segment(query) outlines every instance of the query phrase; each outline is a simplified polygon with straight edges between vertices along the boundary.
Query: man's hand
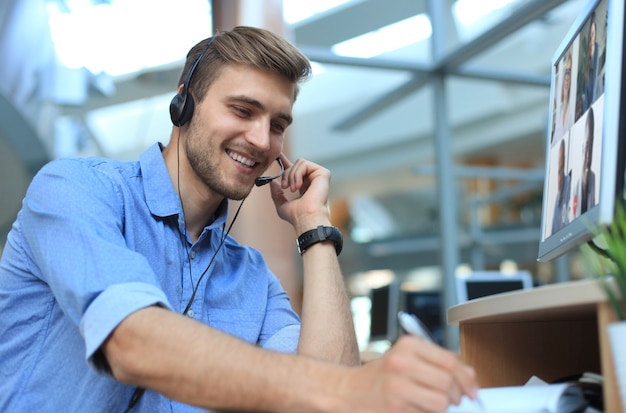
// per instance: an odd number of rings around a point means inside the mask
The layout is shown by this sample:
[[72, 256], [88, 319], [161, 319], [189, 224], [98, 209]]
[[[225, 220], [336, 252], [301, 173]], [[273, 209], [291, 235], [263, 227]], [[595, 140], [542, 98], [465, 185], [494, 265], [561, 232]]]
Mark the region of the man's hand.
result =
[[361, 399], [360, 402], [352, 401], [363, 407], [357, 411], [386, 412], [441, 412], [446, 410], [450, 404], [459, 404], [464, 394], [473, 399], [477, 396], [477, 386], [474, 369], [462, 363], [454, 353], [417, 337], [401, 336], [393, 347], [381, 357], [366, 364], [362, 367], [352, 371], [341, 392], [352, 393], [354, 399]]
[[329, 170], [307, 160], [299, 159], [292, 164], [282, 153], [281, 158], [285, 167], [285, 171], [280, 182], [273, 181], [270, 185], [272, 198], [280, 218], [292, 224], [298, 234], [321, 225], [329, 225], [328, 195], [331, 175]]

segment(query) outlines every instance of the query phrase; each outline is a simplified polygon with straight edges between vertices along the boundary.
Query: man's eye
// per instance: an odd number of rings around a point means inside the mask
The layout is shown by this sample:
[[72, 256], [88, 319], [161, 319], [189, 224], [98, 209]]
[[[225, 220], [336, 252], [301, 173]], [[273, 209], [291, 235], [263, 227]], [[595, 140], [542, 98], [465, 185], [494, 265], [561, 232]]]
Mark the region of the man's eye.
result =
[[234, 107], [235, 111], [239, 113], [242, 116], [246, 117], [250, 116], [250, 111], [242, 107]]
[[272, 123], [272, 129], [277, 132], [282, 133], [285, 131], [286, 127], [283, 125], [279, 123]]

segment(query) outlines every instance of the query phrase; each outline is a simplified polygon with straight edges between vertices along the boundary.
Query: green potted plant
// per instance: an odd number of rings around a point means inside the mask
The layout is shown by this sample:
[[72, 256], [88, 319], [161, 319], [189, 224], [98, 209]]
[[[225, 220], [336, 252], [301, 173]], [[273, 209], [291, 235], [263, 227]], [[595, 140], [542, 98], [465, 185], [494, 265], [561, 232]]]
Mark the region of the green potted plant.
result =
[[609, 324], [607, 332], [622, 406], [626, 406], [626, 344], [626, 287], [626, 213], [623, 205], [619, 202], [615, 209], [615, 216], [612, 224], [606, 227], [597, 228], [593, 231], [595, 235], [594, 240], [582, 248], [587, 261], [591, 266], [592, 274], [599, 282], [606, 295], [617, 321]]
[[626, 291], [626, 212], [622, 204], [617, 205], [614, 220], [610, 226], [599, 228], [593, 230], [595, 235], [594, 242], [584, 245], [583, 251], [591, 268], [593, 276], [598, 280], [606, 295], [616, 317], [620, 321], [626, 320], [626, 307], [625, 303]]

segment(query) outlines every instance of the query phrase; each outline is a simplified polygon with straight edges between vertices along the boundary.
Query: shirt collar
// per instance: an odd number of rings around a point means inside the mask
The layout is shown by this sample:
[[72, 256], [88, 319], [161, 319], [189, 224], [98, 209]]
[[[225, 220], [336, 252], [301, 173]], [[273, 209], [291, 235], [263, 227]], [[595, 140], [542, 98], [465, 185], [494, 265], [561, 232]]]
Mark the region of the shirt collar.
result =
[[[179, 197], [172, 182], [162, 154], [163, 146], [161, 143], [155, 143], [140, 155], [139, 159], [144, 185], [144, 193], [147, 205], [153, 215], [163, 217], [182, 214], [182, 210]], [[228, 201], [224, 199], [208, 227], [211, 228], [222, 226], [226, 221], [228, 213]]]

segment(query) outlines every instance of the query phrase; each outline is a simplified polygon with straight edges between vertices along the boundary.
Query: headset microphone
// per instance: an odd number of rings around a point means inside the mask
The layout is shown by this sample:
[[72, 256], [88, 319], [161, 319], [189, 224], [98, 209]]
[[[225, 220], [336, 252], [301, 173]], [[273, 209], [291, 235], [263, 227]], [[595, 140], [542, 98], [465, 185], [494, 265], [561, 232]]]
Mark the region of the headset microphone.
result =
[[256, 178], [255, 183], [255, 185], [259, 187], [269, 183], [273, 180], [279, 178], [283, 175], [284, 171], [284, 166], [281, 159], [277, 158], [276, 160], [278, 163], [280, 167], [280, 171], [278, 175], [274, 176], [269, 176]]

